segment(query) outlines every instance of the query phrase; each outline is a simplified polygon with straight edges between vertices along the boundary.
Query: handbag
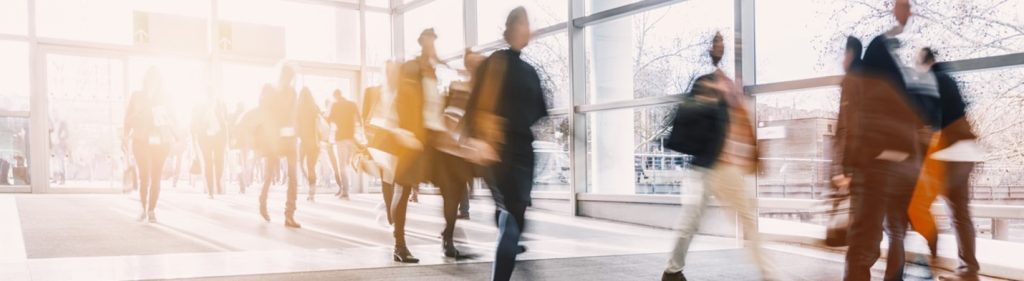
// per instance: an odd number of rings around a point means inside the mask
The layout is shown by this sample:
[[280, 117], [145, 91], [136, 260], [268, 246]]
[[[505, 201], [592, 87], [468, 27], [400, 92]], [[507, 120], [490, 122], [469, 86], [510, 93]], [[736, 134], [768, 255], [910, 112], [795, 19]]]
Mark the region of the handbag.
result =
[[850, 223], [850, 197], [848, 193], [835, 192], [829, 195], [825, 201], [827, 218], [825, 244], [831, 247], [839, 247], [848, 245], [847, 236]]

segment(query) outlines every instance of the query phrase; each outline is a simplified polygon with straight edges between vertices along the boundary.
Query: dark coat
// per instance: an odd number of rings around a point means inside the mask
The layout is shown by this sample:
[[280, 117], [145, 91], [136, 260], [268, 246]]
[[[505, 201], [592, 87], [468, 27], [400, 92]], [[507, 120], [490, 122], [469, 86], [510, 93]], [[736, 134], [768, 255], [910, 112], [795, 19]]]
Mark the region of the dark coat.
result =
[[941, 147], [946, 147], [955, 143], [961, 140], [977, 138], [970, 124], [966, 119], [966, 110], [967, 104], [964, 99], [958, 84], [939, 64], [931, 68], [938, 81], [938, 85], [940, 94], [942, 115], [941, 118]]
[[675, 151], [693, 156], [692, 164], [699, 167], [709, 168], [714, 165], [722, 152], [729, 124], [729, 111], [728, 104], [719, 92], [703, 86], [708, 83], [714, 83], [715, 74], [707, 74], [695, 80], [690, 93], [686, 94], [683, 102], [677, 107], [673, 121], [673, 128], [666, 143], [666, 147]]
[[905, 81], [898, 65], [890, 53], [884, 35], [880, 35], [870, 42], [864, 58], [864, 72], [859, 81], [861, 92], [855, 96], [859, 101], [856, 109], [857, 127], [849, 130], [857, 130], [855, 136], [858, 150], [855, 155], [846, 156], [857, 158], [849, 160], [863, 165], [873, 160], [885, 150], [898, 151], [920, 156], [929, 141], [921, 131], [926, 125], [908, 95]]

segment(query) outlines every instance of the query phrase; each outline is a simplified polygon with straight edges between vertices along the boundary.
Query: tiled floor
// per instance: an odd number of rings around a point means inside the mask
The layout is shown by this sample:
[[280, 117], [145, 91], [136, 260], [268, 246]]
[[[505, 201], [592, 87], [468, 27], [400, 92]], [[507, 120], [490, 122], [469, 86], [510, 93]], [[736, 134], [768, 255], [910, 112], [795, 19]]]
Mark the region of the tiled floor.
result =
[[[410, 204], [407, 237], [412, 252], [423, 260], [419, 265], [403, 265], [391, 261], [391, 230], [383, 220], [379, 194], [355, 195], [351, 201], [343, 201], [324, 194], [315, 203], [299, 200], [297, 218], [303, 225], [302, 230], [283, 227], [283, 193], [273, 192], [270, 199], [271, 222], [265, 222], [258, 216], [256, 194], [220, 196], [213, 200], [194, 192], [178, 192], [171, 188], [163, 193], [157, 212], [159, 223], [136, 222], [140, 209], [137, 195], [32, 194], [0, 196], [0, 280], [115, 280], [255, 276], [301, 276], [313, 272], [335, 272], [358, 269], [371, 270], [400, 267], [464, 265], [486, 271], [484, 264], [491, 262], [496, 232], [493, 220], [493, 205], [487, 200], [473, 200], [471, 220], [459, 220], [456, 238], [462, 250], [476, 254], [476, 258], [457, 261], [441, 257], [439, 234], [443, 226], [440, 210], [440, 197], [421, 195], [421, 203]], [[519, 258], [528, 261], [546, 261], [558, 259], [591, 260], [616, 264], [600, 257], [618, 256], [640, 257], [655, 269], [673, 244], [673, 231], [530, 210], [524, 244], [530, 249]], [[770, 249], [832, 263], [842, 263], [842, 253], [789, 245], [769, 245]], [[691, 250], [705, 252], [737, 249], [735, 239], [699, 236]], [[545, 272], [545, 280], [559, 280]], [[984, 244], [978, 250], [990, 250]]]
[[[138, 223], [139, 203], [134, 195], [0, 195], [1, 222], [21, 227], [0, 230], [0, 249], [4, 249], [0, 269], [4, 280], [97, 280], [181, 278], [320, 271], [403, 266], [390, 260], [392, 238], [389, 227], [377, 219], [379, 195], [358, 195], [350, 201], [342, 201], [327, 195], [319, 196], [316, 203], [299, 201], [297, 218], [303, 225], [302, 229], [288, 229], [283, 226], [283, 193], [273, 193], [270, 199], [272, 222], [263, 222], [258, 215], [255, 195], [226, 195], [210, 201], [204, 195], [170, 192], [163, 193], [157, 213], [159, 223]], [[530, 249], [520, 259], [529, 260], [662, 253], [671, 247], [671, 231], [583, 218], [575, 218], [544, 212], [529, 212], [524, 244]], [[472, 220], [459, 220], [457, 239], [463, 250], [478, 254], [476, 259], [456, 261], [441, 257], [439, 233], [444, 224], [440, 214], [440, 197], [422, 195], [421, 203], [410, 204], [407, 234], [411, 250], [422, 259], [420, 266], [459, 263], [490, 262], [496, 233], [493, 221], [493, 206], [485, 200], [474, 200]], [[697, 251], [735, 248], [736, 242], [730, 238], [700, 237], [693, 248]]]

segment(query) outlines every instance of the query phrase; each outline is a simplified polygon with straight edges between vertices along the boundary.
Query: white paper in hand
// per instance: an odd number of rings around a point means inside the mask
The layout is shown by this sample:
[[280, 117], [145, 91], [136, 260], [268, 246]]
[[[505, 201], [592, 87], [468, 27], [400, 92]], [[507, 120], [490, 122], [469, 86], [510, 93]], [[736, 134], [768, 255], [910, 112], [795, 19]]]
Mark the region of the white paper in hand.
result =
[[905, 160], [909, 157], [908, 153], [902, 151], [890, 150], [885, 150], [879, 154], [876, 159], [888, 161], [893, 162], [901, 162]]
[[952, 162], [983, 162], [984, 158], [985, 152], [975, 140], [962, 140], [942, 150], [936, 152], [931, 155], [930, 158], [941, 161]]

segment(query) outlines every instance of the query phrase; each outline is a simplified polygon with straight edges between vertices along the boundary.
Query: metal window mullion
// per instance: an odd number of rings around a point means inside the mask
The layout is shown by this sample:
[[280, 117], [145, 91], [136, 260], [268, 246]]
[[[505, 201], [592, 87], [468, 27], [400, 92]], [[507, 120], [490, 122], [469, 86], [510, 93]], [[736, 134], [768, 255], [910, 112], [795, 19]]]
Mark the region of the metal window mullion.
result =
[[[392, 23], [392, 49], [393, 57], [400, 60], [405, 58], [404, 29], [404, 11], [396, 8], [393, 11], [391, 19]], [[391, 0], [392, 7], [396, 7], [401, 4], [401, 0]]]
[[[29, 103], [29, 139], [31, 143], [36, 144], [48, 143], [48, 110], [46, 110], [46, 98], [43, 86], [44, 81], [43, 76], [44, 58], [40, 51], [37, 37], [36, 8], [36, 0], [28, 0], [28, 29], [29, 51]], [[49, 187], [48, 171], [49, 157], [42, 159], [34, 159], [49, 154], [47, 145], [31, 145], [29, 153], [33, 156], [27, 160], [30, 170], [30, 188], [33, 193], [46, 193]]]
[[359, 0], [359, 6], [360, 8], [359, 13], [360, 51], [361, 54], [360, 59], [360, 67], [358, 75], [357, 88], [358, 92], [352, 97], [361, 99], [362, 90], [366, 87], [365, 82], [367, 69], [367, 65], [369, 60], [367, 52], [367, 42], [366, 7], [366, 0]]
[[[573, 110], [569, 116], [570, 138], [570, 169], [572, 177], [570, 184], [570, 209], [572, 216], [580, 215], [579, 209], [578, 194], [585, 191], [588, 185], [587, 168], [587, 119], [586, 113]], [[571, 98], [570, 109], [586, 103], [586, 78], [585, 31], [583, 27], [566, 23], [565, 27], [568, 34], [569, 40], [570, 92]], [[569, 19], [585, 16], [585, 0], [569, 0]]]
[[402, 1], [393, 1], [393, 6], [395, 11], [400, 14], [405, 13], [409, 11], [426, 5], [437, 0], [417, 0], [403, 5]]
[[[338, 8], [343, 9], [352, 10], [356, 10], [361, 9], [361, 5], [357, 3], [340, 2], [329, 0], [285, 0], [283, 1], [298, 3], [325, 6]], [[385, 9], [382, 8], [382, 10], [387, 10]]]
[[[574, 17], [570, 17], [572, 24], [581, 28], [609, 21], [665, 6], [683, 2], [687, 0], [644, 0], [630, 4], [594, 13], [590, 15], [586, 15], [584, 11]], [[583, 9], [582, 4], [580, 9]]]
[[466, 47], [474, 46], [478, 44], [478, 7], [479, 3], [478, 0], [464, 0], [463, 7], [464, 42]]

